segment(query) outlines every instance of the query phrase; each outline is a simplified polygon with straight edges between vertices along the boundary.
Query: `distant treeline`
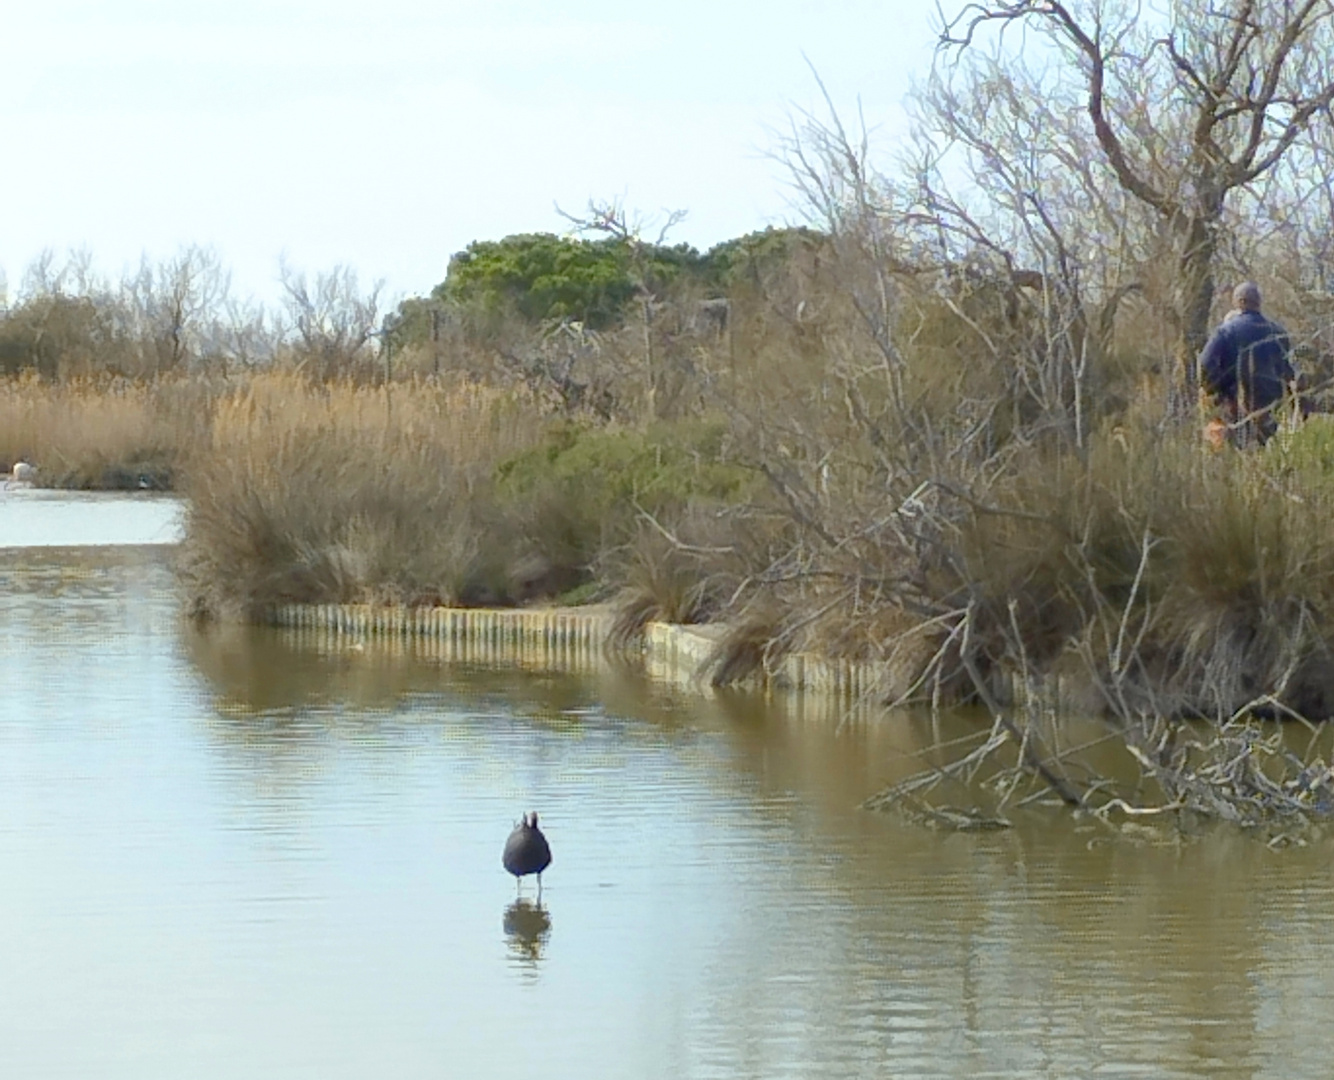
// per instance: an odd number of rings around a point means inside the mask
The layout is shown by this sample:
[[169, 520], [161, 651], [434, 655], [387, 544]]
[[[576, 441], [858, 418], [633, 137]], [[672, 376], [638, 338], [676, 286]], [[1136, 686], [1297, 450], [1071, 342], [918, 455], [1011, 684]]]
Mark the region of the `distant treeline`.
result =
[[237, 299], [216, 251], [192, 245], [157, 265], [146, 261], [116, 281], [93, 271], [89, 256], [75, 252], [61, 265], [48, 254], [28, 269], [16, 298], [0, 320], [0, 373], [32, 371], [47, 379], [106, 374], [142, 379], [172, 373], [232, 374], [239, 370], [302, 367], [315, 377], [381, 379], [405, 373], [449, 366], [448, 347], [496, 347], [514, 353], [532, 333], [567, 326], [578, 332], [606, 333], [674, 298], [716, 302], [707, 320], [714, 328], [726, 325], [726, 299], [738, 284], [774, 273], [799, 253], [819, 248], [823, 235], [807, 228], [770, 229], [720, 243], [702, 253], [687, 244], [646, 243], [628, 235], [590, 238], [539, 233], [476, 241], [450, 259], [446, 276], [426, 297], [412, 297], [386, 312], [379, 283], [362, 284], [353, 270], [343, 265], [311, 276], [283, 264], [280, 268], [281, 300], [271, 308]]
[[496, 323], [515, 316], [534, 324], [554, 319], [576, 321], [593, 330], [606, 330], [628, 317], [634, 301], [648, 295], [659, 299], [680, 288], [722, 299], [740, 279], [772, 270], [798, 252], [821, 244], [823, 236], [807, 228], [769, 229], [717, 244], [703, 253], [688, 244], [672, 245], [641, 243], [625, 236], [593, 239], [544, 233], [513, 235], [497, 241], [476, 241], [450, 260], [446, 279], [433, 289], [428, 298], [414, 298], [399, 305], [404, 343], [425, 341], [430, 327], [425, 318], [431, 310], [447, 310], [470, 319], [477, 329], [495, 329]]

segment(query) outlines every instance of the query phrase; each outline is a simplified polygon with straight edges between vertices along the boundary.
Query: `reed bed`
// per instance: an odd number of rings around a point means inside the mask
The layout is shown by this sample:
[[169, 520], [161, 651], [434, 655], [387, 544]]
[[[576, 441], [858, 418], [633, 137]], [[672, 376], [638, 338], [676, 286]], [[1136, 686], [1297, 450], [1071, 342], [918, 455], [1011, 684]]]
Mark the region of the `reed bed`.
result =
[[535, 409], [520, 395], [466, 384], [369, 386], [346, 383], [312, 383], [295, 374], [271, 374], [253, 378], [244, 389], [217, 402], [207, 452], [200, 455], [188, 476], [189, 516], [182, 565], [195, 613], [253, 615], [270, 604], [288, 602], [454, 603], [490, 588], [503, 592], [508, 561], [488, 493], [496, 461], [529, 446], [540, 430]]
[[6, 472], [17, 459], [38, 464], [43, 485], [68, 488], [171, 488], [185, 461], [205, 444], [215, 391], [206, 382], [176, 378], [137, 382], [108, 376], [75, 378], [55, 383], [29, 374], [0, 380], [0, 464]]

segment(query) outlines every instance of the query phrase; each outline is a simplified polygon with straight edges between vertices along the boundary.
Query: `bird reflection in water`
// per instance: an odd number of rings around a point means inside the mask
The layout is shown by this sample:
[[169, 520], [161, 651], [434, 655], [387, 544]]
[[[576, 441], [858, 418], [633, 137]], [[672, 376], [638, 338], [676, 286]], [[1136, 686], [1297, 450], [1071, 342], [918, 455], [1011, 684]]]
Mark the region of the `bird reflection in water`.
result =
[[504, 912], [503, 927], [511, 951], [515, 958], [530, 964], [537, 964], [550, 936], [551, 924], [550, 915], [540, 903], [520, 896]]

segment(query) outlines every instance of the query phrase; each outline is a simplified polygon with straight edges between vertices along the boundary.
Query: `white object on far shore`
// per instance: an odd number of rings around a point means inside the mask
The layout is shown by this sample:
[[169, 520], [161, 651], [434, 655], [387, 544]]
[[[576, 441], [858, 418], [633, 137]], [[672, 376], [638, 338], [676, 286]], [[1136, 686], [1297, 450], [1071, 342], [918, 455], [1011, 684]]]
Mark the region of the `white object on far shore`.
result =
[[37, 467], [23, 460], [14, 462], [11, 472], [4, 482], [4, 488], [32, 488], [35, 484], [37, 473]]

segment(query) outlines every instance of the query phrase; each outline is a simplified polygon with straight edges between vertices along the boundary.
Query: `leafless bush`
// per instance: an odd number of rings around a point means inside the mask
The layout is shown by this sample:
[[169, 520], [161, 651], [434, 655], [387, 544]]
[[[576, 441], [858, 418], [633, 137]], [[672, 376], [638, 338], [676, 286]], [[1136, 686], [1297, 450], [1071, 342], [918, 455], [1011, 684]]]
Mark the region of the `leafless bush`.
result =
[[356, 373], [373, 361], [368, 346], [376, 329], [382, 283], [377, 282], [366, 292], [361, 291], [356, 271], [346, 266], [336, 266], [331, 271], [317, 273], [312, 280], [303, 272], [293, 268], [284, 261], [279, 268], [287, 314], [297, 336], [294, 346], [299, 364], [309, 364], [317, 377], [323, 379]]
[[611, 638], [612, 645], [622, 648], [637, 638], [646, 623], [655, 621], [689, 625], [709, 622], [724, 615], [743, 586], [749, 572], [768, 561], [758, 557], [755, 548], [757, 537], [753, 519], [742, 525], [737, 519], [751, 517], [749, 510], [692, 504], [687, 506], [668, 523], [642, 511], [633, 534], [627, 544], [613, 549], [601, 560], [600, 575], [620, 586]]
[[[819, 365], [783, 365], [729, 402], [748, 451], [796, 530], [790, 549], [751, 580], [746, 598], [788, 613], [763, 647], [823, 645], [904, 666], [895, 698], [980, 704], [994, 720], [989, 735], [894, 796], [915, 798], [941, 781], [991, 775], [1012, 791], [1023, 777], [1069, 805], [1107, 812], [1185, 811], [1257, 825], [1329, 810], [1322, 764], [1310, 755], [1262, 751], [1251, 731], [1258, 717], [1331, 715], [1330, 616], [1334, 611], [1324, 476], [1285, 466], [1280, 449], [1263, 455], [1212, 455], [1163, 408], [1166, 387], [1178, 385], [1166, 353], [1197, 348], [1212, 296], [1227, 192], [1244, 189], [1283, 157], [1326, 90], [1280, 109], [1274, 94], [1245, 106], [1250, 118], [1278, 108], [1287, 125], [1227, 144], [1228, 178], [1207, 206], [1168, 175], [1193, 164], [1154, 159], [1156, 188], [1137, 186], [1125, 144], [1101, 122], [1131, 125], [1136, 152], [1152, 153], [1177, 120], [1154, 116], [1135, 129], [1134, 94], [1150, 85], [1147, 67], [1119, 71], [1120, 98], [1098, 103], [1086, 138], [1060, 94], [1088, 92], [1088, 70], [1125, 59], [1108, 45], [1081, 39], [1061, 4], [970, 6], [954, 43], [963, 49], [990, 20], [1049, 19], [1054, 39], [1085, 59], [1069, 86], [1041, 89], [1015, 64], [989, 61], [936, 80], [924, 103], [932, 117], [914, 170], [892, 182], [870, 168], [867, 137], [831, 118], [799, 117], [785, 150], [799, 195], [831, 242], [820, 306], [802, 328], [816, 338]], [[1276, 47], [1266, 24], [1206, 22], [1280, 82], [1320, 26], [1294, 14], [1293, 41]], [[1130, 781], [1089, 768], [1062, 743], [1060, 715], [1103, 716], [1105, 732], [1135, 767]], [[954, 194], [940, 163], [949, 151], [970, 164], [970, 183]], [[1226, 107], [1213, 100], [1183, 114], [1213, 126]], [[1208, 58], [1202, 31], [1175, 76]], [[1166, 250], [1178, 252], [1173, 281], [1157, 277]], [[1136, 328], [1120, 326], [1122, 309], [1139, 304]], [[1174, 756], [1165, 749], [1164, 731], [1190, 750]], [[1127, 340], [1146, 353], [1127, 363]]]
[[145, 256], [136, 272], [126, 277], [122, 284], [122, 307], [128, 323], [127, 332], [141, 343], [142, 355], [139, 366], [146, 374], [153, 375], [184, 370], [192, 360], [198, 362], [205, 357], [204, 335], [229, 292], [229, 279], [215, 251], [189, 245], [170, 259], [154, 266]]

